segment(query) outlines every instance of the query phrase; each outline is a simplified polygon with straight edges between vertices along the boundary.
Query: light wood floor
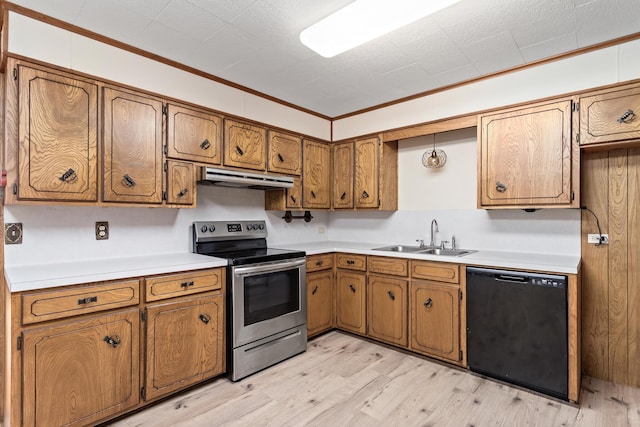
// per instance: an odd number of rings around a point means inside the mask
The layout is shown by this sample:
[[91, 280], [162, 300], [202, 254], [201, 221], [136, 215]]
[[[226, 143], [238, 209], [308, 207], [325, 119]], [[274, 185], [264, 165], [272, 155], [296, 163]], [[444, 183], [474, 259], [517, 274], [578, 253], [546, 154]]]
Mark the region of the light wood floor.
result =
[[332, 332], [310, 341], [307, 352], [236, 383], [223, 378], [158, 404], [111, 424], [117, 426], [290, 426], [446, 426], [465, 427], [504, 426], [616, 426], [640, 426], [640, 389], [620, 386], [589, 378], [582, 379], [581, 403], [579, 407], [491, 381], [470, 373], [439, 364], [339, 332]]

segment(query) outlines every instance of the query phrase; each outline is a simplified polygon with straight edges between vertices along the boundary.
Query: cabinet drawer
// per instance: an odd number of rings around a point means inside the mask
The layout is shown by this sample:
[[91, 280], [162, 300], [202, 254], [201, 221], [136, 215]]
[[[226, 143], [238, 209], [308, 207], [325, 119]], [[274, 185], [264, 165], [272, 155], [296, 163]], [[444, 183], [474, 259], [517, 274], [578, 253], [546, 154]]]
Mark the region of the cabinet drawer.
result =
[[28, 324], [63, 318], [139, 304], [139, 280], [130, 280], [130, 281], [83, 285], [62, 290], [53, 290], [44, 292], [32, 293], [22, 295], [22, 324]]
[[411, 274], [412, 278], [428, 279], [438, 281], [450, 283], [459, 283], [459, 264], [454, 264], [425, 261], [411, 261]]
[[145, 278], [145, 283], [146, 301], [154, 301], [186, 295], [221, 289], [224, 283], [225, 277], [224, 268], [185, 273], [175, 274]]
[[306, 262], [306, 273], [322, 270], [329, 269], [333, 267], [333, 254], [323, 254], [321, 255], [308, 256]]
[[408, 260], [406, 259], [393, 258], [370, 256], [368, 259], [368, 271], [371, 273], [375, 273], [400, 276], [404, 277], [408, 277]]
[[640, 85], [632, 85], [608, 90], [589, 96], [580, 98], [580, 145], [609, 142], [640, 138]]
[[347, 254], [341, 253], [336, 255], [336, 263], [338, 268], [349, 269], [353, 270], [366, 271], [367, 264], [366, 263], [366, 255], [361, 255]]

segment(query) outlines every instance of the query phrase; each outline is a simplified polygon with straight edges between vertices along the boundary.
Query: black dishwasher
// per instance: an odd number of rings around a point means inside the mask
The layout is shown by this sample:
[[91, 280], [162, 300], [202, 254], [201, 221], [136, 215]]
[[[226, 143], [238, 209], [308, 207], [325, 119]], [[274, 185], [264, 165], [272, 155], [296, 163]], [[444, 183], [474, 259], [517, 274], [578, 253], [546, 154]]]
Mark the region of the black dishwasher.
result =
[[477, 373], [509, 382], [568, 401], [568, 342], [567, 319], [567, 278], [564, 276], [467, 267], [467, 356], [469, 368]]

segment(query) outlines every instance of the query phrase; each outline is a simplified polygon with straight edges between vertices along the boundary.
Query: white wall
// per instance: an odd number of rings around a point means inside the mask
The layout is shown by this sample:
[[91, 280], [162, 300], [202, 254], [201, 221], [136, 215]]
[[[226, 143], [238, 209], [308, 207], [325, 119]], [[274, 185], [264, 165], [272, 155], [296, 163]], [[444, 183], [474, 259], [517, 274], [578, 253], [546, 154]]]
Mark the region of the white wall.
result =
[[318, 117], [213, 81], [146, 58], [15, 13], [10, 11], [8, 27], [9, 35], [8, 52], [22, 55], [56, 65], [189, 102], [231, 114], [327, 140], [331, 137], [331, 125], [329, 121]]
[[[244, 189], [204, 186], [198, 186], [197, 209], [139, 208], [11, 205], [5, 207], [5, 223], [19, 222], [23, 223], [23, 243], [19, 245], [5, 245], [5, 263], [11, 266], [52, 263], [101, 258], [110, 258], [165, 253], [192, 252], [191, 225], [193, 221], [208, 220], [266, 220], [269, 234], [268, 245], [276, 247], [284, 242], [327, 240], [328, 212], [313, 212], [314, 219], [309, 224], [299, 219], [286, 224], [282, 218], [282, 212], [264, 212], [264, 191]], [[109, 221], [110, 231], [109, 240], [96, 241], [94, 229], [96, 221]]]

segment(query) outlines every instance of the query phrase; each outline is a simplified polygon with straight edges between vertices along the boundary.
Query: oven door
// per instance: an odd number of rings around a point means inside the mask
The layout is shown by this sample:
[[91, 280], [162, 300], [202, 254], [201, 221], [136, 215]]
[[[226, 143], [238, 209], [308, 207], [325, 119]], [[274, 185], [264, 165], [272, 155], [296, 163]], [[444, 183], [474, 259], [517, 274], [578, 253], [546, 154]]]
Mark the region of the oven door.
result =
[[295, 259], [271, 262], [244, 266], [232, 267], [232, 279], [231, 288], [233, 333], [232, 344], [235, 348], [298, 326], [306, 324], [307, 312], [306, 301], [306, 261], [304, 257]]

